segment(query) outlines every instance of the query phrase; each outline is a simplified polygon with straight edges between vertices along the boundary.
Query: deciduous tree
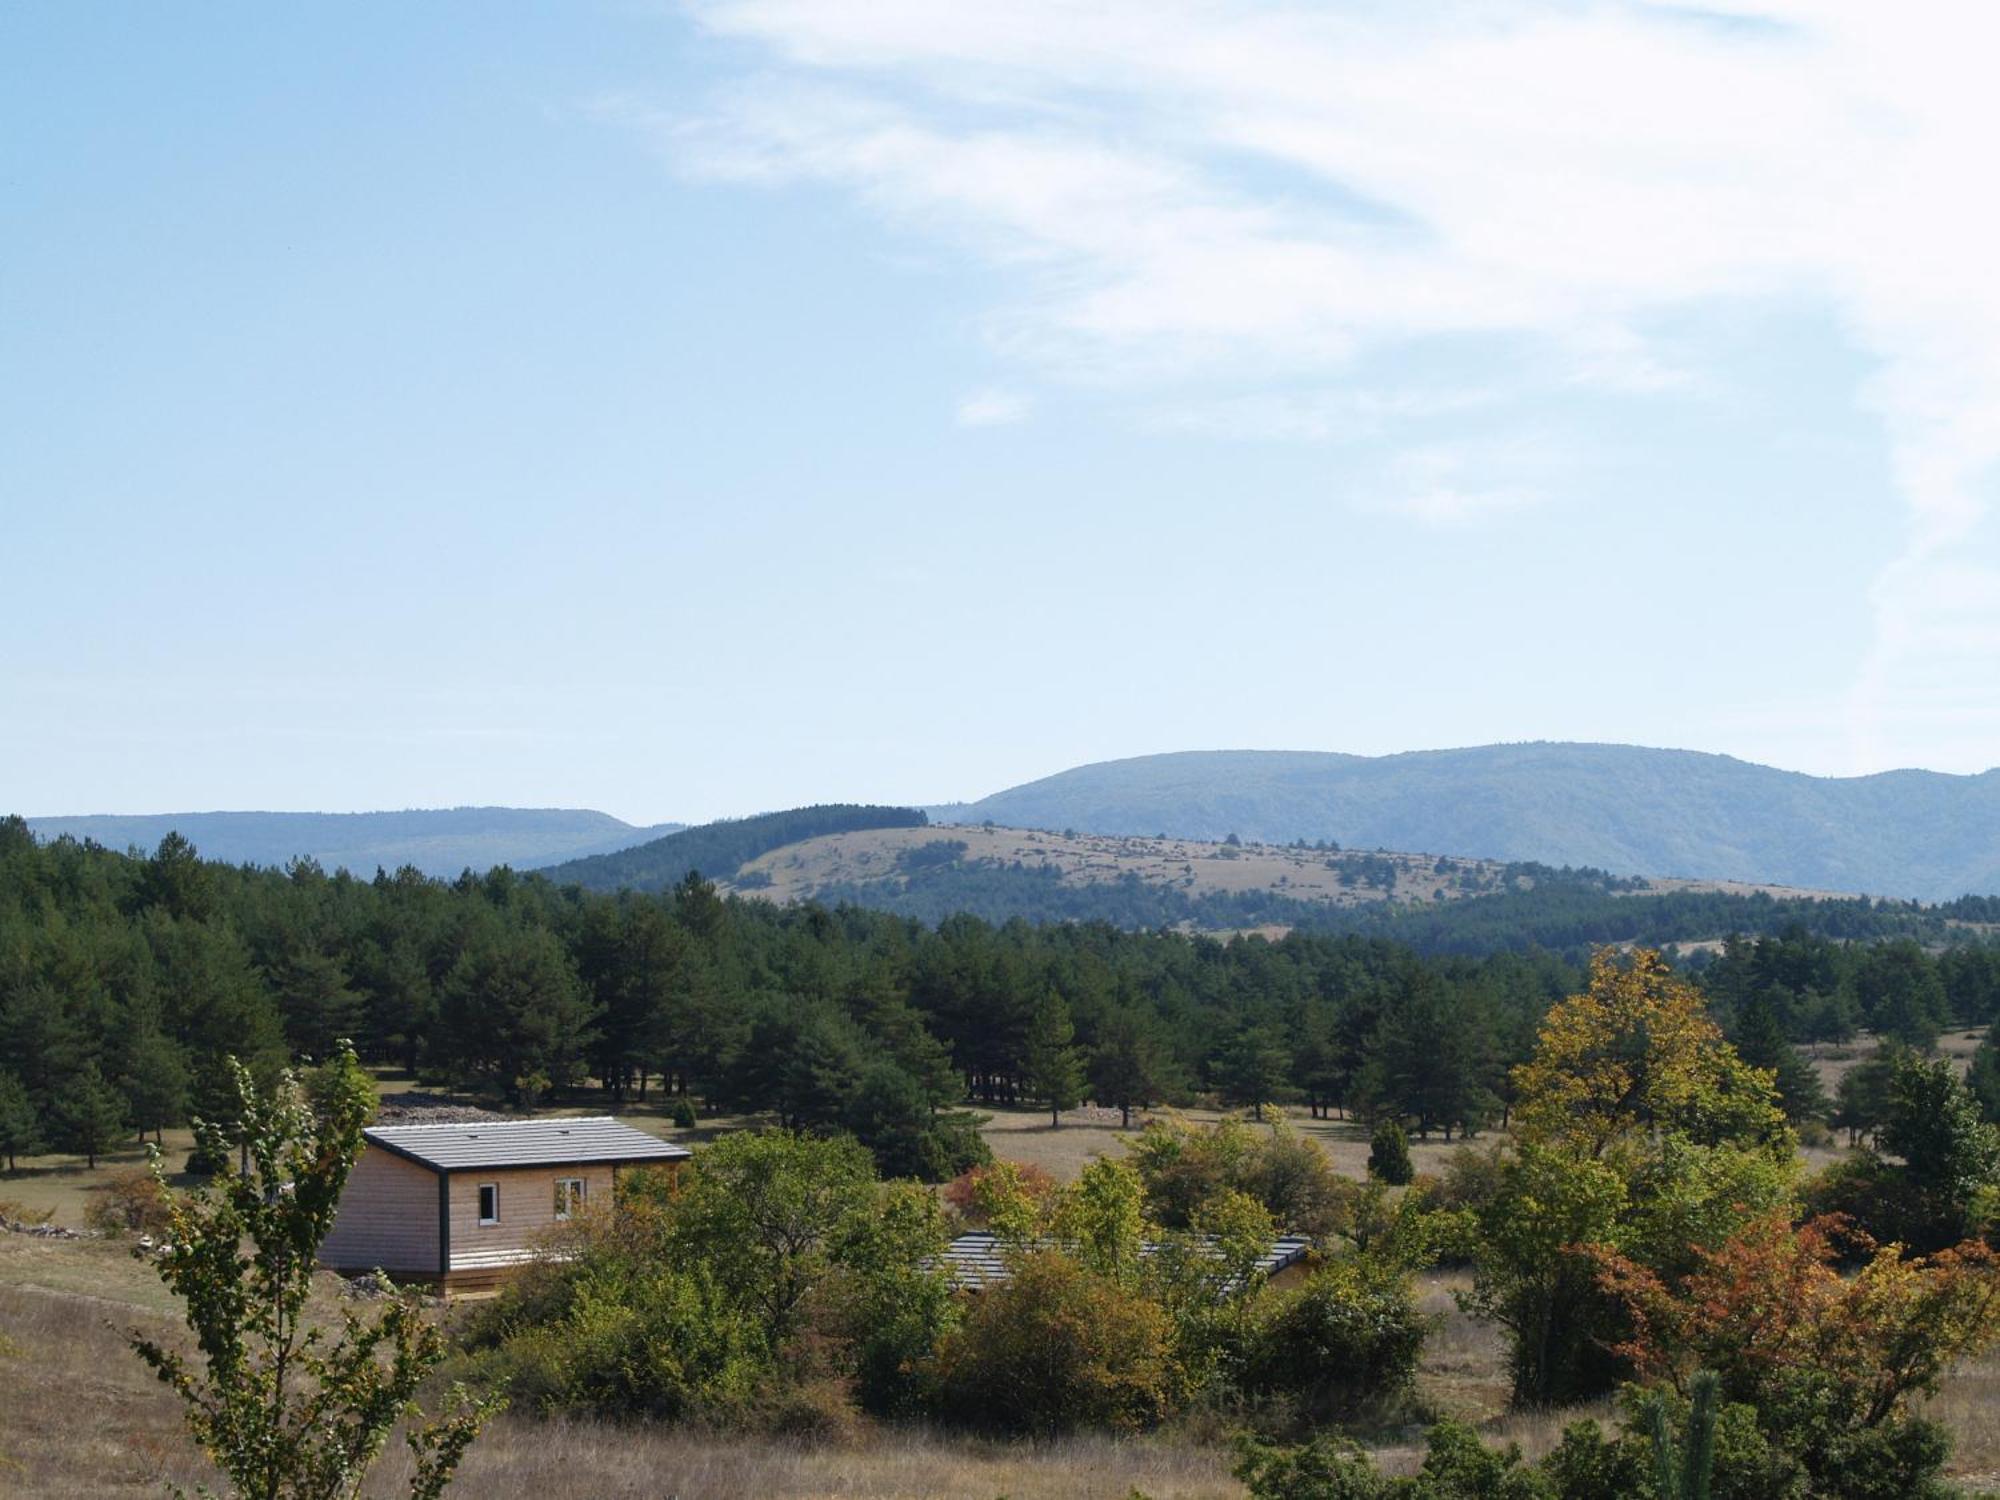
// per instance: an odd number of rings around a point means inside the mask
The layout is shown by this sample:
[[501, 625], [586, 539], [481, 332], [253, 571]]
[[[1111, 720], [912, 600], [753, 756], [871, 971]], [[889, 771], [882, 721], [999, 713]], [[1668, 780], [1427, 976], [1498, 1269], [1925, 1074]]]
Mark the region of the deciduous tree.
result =
[[[130, 1340], [139, 1357], [183, 1400], [189, 1430], [245, 1500], [346, 1500], [356, 1494], [396, 1423], [415, 1413], [416, 1392], [445, 1354], [442, 1336], [408, 1296], [393, 1297], [377, 1317], [343, 1309], [336, 1331], [312, 1320], [306, 1309], [319, 1246], [330, 1229], [374, 1102], [372, 1088], [348, 1048], [337, 1059], [341, 1075], [315, 1114], [289, 1074], [267, 1095], [239, 1068], [234, 1071], [252, 1167], [246, 1174], [225, 1170], [211, 1186], [173, 1197], [166, 1250], [157, 1264], [162, 1279], [181, 1302], [199, 1353], [190, 1355], [135, 1332]], [[407, 1433], [415, 1462], [412, 1500], [439, 1496], [491, 1408], [454, 1392], [448, 1413]], [[203, 1150], [227, 1162], [230, 1142], [205, 1121], [196, 1126]], [[156, 1152], [153, 1169], [164, 1190], [165, 1173]]]

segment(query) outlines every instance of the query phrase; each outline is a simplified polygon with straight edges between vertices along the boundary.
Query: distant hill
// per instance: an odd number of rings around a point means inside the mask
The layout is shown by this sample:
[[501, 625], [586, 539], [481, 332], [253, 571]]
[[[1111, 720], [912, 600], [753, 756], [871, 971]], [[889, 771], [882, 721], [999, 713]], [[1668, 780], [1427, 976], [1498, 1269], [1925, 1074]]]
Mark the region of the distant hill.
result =
[[1603, 871], [1398, 852], [1052, 832], [962, 825], [881, 828], [824, 835], [774, 848], [740, 867], [723, 888], [760, 899], [869, 907], [933, 923], [960, 912], [995, 922], [1104, 922], [1120, 928], [1278, 934], [1291, 929], [1391, 937], [1428, 954], [1473, 954], [1542, 948], [1579, 960], [1600, 944], [1710, 946], [1730, 933], [1769, 934], [1794, 925], [1837, 940], [1911, 936], [1932, 944], [1994, 932], [2000, 897], [1968, 898], [1941, 907], [1744, 883], [1612, 876]]
[[1225, 751], [1168, 754], [1087, 765], [995, 794], [958, 811], [965, 823], [1216, 840], [1232, 832], [1255, 842], [1332, 839], [1347, 847], [1435, 851], [1487, 859], [1595, 867], [1617, 874], [1748, 881], [1934, 900], [2000, 891], [2000, 769], [1968, 776], [1906, 770], [1854, 778], [1823, 778], [1765, 767], [1720, 755], [1597, 744], [1533, 743], [1367, 757], [1319, 752]]
[[310, 856], [330, 871], [343, 867], [363, 877], [409, 864], [429, 875], [447, 877], [504, 864], [524, 869], [581, 856], [609, 852], [656, 838], [685, 825], [633, 826], [600, 811], [465, 806], [461, 808], [342, 814], [298, 812], [225, 812], [37, 817], [25, 821], [43, 839], [68, 835], [120, 850], [135, 846], [149, 850], [170, 832], [178, 831], [210, 859], [279, 867], [299, 856]]
[[543, 872], [553, 881], [598, 890], [627, 889], [651, 893], [667, 889], [692, 872], [727, 881], [747, 863], [774, 849], [826, 835], [873, 829], [922, 827], [929, 820], [921, 809], [847, 804], [828, 804], [703, 825], [621, 851], [558, 864]]

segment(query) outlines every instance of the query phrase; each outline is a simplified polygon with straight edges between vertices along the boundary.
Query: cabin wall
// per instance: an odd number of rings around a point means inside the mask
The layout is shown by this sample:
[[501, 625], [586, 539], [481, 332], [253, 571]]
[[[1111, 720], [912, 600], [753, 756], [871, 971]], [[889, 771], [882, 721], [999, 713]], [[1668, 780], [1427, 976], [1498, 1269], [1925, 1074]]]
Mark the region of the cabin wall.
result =
[[[586, 1182], [586, 1204], [591, 1208], [607, 1207], [613, 1200], [615, 1167], [607, 1162], [590, 1165], [457, 1170], [450, 1177], [450, 1271], [484, 1270], [517, 1264], [531, 1259], [556, 1222], [554, 1208], [554, 1184], [558, 1178], [583, 1178]], [[487, 1226], [478, 1223], [478, 1190], [481, 1183], [499, 1186], [499, 1223]]]
[[332, 1230], [320, 1249], [321, 1262], [351, 1275], [378, 1268], [392, 1275], [437, 1275], [440, 1263], [438, 1174], [372, 1144], [365, 1147], [350, 1174]]

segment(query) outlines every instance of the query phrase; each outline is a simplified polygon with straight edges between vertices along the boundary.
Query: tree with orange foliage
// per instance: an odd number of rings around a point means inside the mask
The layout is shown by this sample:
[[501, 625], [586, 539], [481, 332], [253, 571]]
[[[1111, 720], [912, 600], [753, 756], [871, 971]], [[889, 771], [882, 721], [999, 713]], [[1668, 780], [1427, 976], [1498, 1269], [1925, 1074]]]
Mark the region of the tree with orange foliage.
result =
[[[1837, 1216], [1794, 1225], [1784, 1212], [1758, 1216], [1717, 1248], [1698, 1250], [1693, 1272], [1673, 1280], [1603, 1245], [1587, 1247], [1602, 1286], [1629, 1314], [1630, 1337], [1617, 1348], [1643, 1379], [1668, 1381], [1681, 1389], [1701, 1367], [1718, 1373], [1727, 1400], [1753, 1407], [1767, 1436], [1815, 1476], [1815, 1493], [1848, 1494], [1864, 1473], [1883, 1495], [1929, 1495], [1950, 1440], [1942, 1428], [1910, 1412], [1913, 1399], [1931, 1393], [1951, 1366], [2000, 1343], [2000, 1260], [1978, 1240], [1925, 1258], [1905, 1258], [1896, 1246], [1880, 1246]], [[1841, 1260], [1862, 1260], [1858, 1273], [1842, 1275]]]

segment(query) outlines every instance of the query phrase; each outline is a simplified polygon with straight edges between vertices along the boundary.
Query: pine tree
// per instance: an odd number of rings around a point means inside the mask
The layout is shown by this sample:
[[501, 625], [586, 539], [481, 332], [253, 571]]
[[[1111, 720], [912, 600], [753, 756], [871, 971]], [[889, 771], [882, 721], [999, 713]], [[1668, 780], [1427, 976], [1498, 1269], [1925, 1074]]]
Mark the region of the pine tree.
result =
[[1415, 1173], [1408, 1149], [1407, 1137], [1401, 1124], [1393, 1119], [1385, 1119], [1377, 1124], [1373, 1132], [1366, 1168], [1369, 1177], [1391, 1186], [1407, 1185], [1413, 1180]]
[[142, 1139], [149, 1128], [161, 1139], [164, 1128], [181, 1123], [186, 1118], [190, 1086], [188, 1069], [180, 1048], [156, 1030], [146, 1030], [125, 1043], [119, 1082], [126, 1101], [128, 1118]]
[[2000, 1123], [2000, 1043], [1995, 1034], [2000, 1025], [1990, 1030], [1974, 1053], [1967, 1079], [1967, 1085], [1978, 1102], [1983, 1118], [1992, 1123]]
[[11, 1073], [0, 1071], [0, 1154], [5, 1156], [8, 1171], [17, 1170], [17, 1157], [34, 1154], [41, 1146], [40, 1120], [24, 1084]]
[[1415, 1119], [1420, 1137], [1442, 1128], [1447, 1138], [1461, 1125], [1472, 1132], [1495, 1104], [1483, 1085], [1491, 1027], [1488, 1017], [1463, 1014], [1451, 1004], [1440, 983], [1426, 973], [1412, 975], [1386, 1009], [1376, 1035], [1373, 1055], [1363, 1073], [1362, 1092], [1375, 1112]]
[[1149, 1019], [1132, 1008], [1122, 1008], [1109, 1014], [1099, 1032], [1099, 1040], [1090, 1059], [1090, 1079], [1094, 1098], [1101, 1104], [1112, 1104], [1121, 1110], [1121, 1128], [1130, 1128], [1131, 1109], [1151, 1105], [1165, 1092], [1167, 1063]]
[[1786, 1119], [1796, 1124], [1809, 1120], [1825, 1120], [1832, 1109], [1816, 1069], [1786, 1040], [1776, 1010], [1768, 999], [1759, 995], [1747, 1002], [1740, 1013], [1735, 1044], [1739, 1056], [1752, 1066], [1774, 1072]]
[[1271, 1027], [1252, 1025], [1240, 1030], [1226, 1047], [1217, 1063], [1217, 1080], [1226, 1099], [1233, 1104], [1250, 1106], [1255, 1119], [1262, 1121], [1265, 1104], [1276, 1102], [1284, 1091], [1291, 1063], [1281, 1034]]
[[1067, 1006], [1059, 994], [1050, 989], [1035, 1010], [1029, 1030], [1024, 1081], [1028, 1095], [1043, 1100], [1051, 1109], [1052, 1129], [1060, 1126], [1060, 1111], [1078, 1105], [1083, 1082], [1083, 1068], [1079, 1054], [1073, 1044], [1074, 1028]]
[[65, 1143], [70, 1150], [86, 1156], [88, 1167], [94, 1171], [98, 1157], [114, 1149], [127, 1129], [124, 1102], [118, 1091], [105, 1082], [95, 1062], [90, 1062], [66, 1084], [59, 1107], [59, 1114]]
[[326, 1058], [340, 1039], [354, 1036], [363, 1021], [363, 999], [349, 987], [346, 969], [340, 960], [302, 944], [273, 968], [269, 979], [277, 995], [279, 1012], [293, 1052], [315, 1058]]

